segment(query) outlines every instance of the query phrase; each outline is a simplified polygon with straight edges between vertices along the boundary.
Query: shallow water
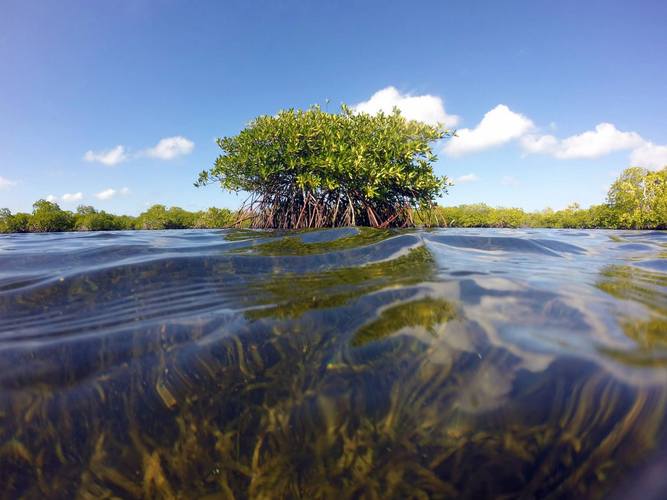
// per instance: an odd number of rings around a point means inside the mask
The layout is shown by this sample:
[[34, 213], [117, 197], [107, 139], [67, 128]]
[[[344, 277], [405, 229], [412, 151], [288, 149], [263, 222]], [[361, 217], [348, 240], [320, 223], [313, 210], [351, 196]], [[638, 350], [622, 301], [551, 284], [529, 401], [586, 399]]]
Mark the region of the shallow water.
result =
[[661, 498], [667, 494], [667, 439], [667, 232], [485, 230], [384, 231], [350, 228], [290, 234], [243, 231], [171, 231], [18, 235], [0, 236], [0, 491], [3, 498], [141, 498], [268, 498], [553, 497]]

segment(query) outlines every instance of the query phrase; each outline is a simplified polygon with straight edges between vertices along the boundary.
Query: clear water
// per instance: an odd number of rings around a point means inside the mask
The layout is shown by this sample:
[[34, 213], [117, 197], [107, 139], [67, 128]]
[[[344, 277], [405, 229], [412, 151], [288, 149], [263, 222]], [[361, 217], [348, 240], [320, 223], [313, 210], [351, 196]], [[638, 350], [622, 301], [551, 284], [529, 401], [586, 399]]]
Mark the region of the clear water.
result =
[[476, 230], [392, 231], [341, 229], [292, 234], [243, 231], [181, 231], [18, 235], [0, 236], [0, 491], [5, 498], [267, 498], [576, 497], [661, 498], [667, 494], [666, 412], [667, 396], [667, 233], [651, 232], [528, 230]]

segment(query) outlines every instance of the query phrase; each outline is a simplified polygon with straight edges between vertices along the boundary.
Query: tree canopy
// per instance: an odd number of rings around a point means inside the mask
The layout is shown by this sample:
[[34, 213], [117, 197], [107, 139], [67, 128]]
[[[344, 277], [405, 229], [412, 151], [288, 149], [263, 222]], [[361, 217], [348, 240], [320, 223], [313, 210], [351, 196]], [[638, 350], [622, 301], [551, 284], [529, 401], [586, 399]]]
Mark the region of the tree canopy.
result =
[[305, 111], [290, 109], [273, 116], [259, 116], [237, 135], [217, 140], [222, 152], [211, 168], [201, 173], [195, 185], [200, 186], [217, 181], [222, 188], [235, 192], [244, 191], [251, 194], [246, 206], [253, 227], [270, 228], [297, 228], [363, 225], [378, 227], [413, 225], [413, 209], [430, 209], [439, 195], [446, 191], [448, 179], [434, 175], [432, 165], [436, 158], [429, 143], [450, 136], [451, 132], [443, 128], [405, 119], [396, 108], [393, 113], [372, 115], [355, 112], [343, 105], [340, 113], [326, 113], [316, 106]]
[[68, 231], [74, 228], [75, 221], [72, 213], [61, 210], [58, 204], [42, 199], [37, 201], [33, 205], [33, 212], [30, 218], [30, 227], [31, 231], [36, 232]]
[[614, 207], [615, 225], [619, 227], [640, 229], [645, 228], [667, 228], [667, 167], [657, 171], [651, 171], [637, 167], [632, 167], [625, 170], [612, 185], [608, 193], [607, 201], [610, 207]]
[[657, 171], [652, 171], [637, 167], [630, 167], [622, 172], [609, 189], [606, 203], [582, 209], [576, 202], [558, 212], [550, 209], [530, 213], [518, 208], [494, 208], [481, 204], [439, 207], [429, 222], [450, 227], [544, 227], [567, 228], [656, 229], [667, 229], [667, 167]]
[[120, 215], [111, 214], [87, 205], [80, 205], [75, 212], [61, 209], [58, 204], [44, 200], [39, 200], [33, 204], [33, 214], [23, 213], [12, 214], [7, 208], [0, 209], [0, 233], [79, 231], [97, 231], [118, 230], [203, 228], [210, 229], [227, 227], [233, 223], [233, 213], [225, 208], [210, 208], [206, 211], [190, 212], [178, 207], [167, 208], [163, 205], [153, 205], [138, 216]]

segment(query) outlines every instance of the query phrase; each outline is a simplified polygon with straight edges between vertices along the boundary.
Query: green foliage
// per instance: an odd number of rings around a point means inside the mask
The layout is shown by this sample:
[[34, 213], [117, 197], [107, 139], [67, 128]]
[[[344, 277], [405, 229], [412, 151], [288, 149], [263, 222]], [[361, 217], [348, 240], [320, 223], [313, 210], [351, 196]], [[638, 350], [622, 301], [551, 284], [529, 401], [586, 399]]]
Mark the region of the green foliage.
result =
[[484, 204], [473, 204], [448, 207], [438, 207], [430, 219], [423, 222], [446, 227], [481, 227], [504, 228], [533, 227], [556, 228], [604, 228], [613, 227], [610, 221], [613, 219], [613, 213], [611, 208], [605, 205], [599, 205], [593, 206], [588, 209], [581, 209], [576, 203], [563, 210], [555, 211], [549, 208], [539, 212], [526, 212], [519, 208], [494, 208]]
[[474, 204], [470, 205], [462, 205], [451, 207], [439, 207], [434, 213], [432, 219], [438, 225], [450, 227], [497, 227], [501, 228], [512, 227], [519, 227], [525, 224], [525, 220], [526, 214], [520, 208], [493, 208], [485, 204]]
[[6, 208], [2, 208], [0, 211], [0, 232], [3, 233], [9, 232], [8, 230], [8, 226], [13, 217], [10, 210]]
[[659, 171], [654, 172], [638, 167], [633, 167], [625, 170], [612, 185], [608, 194], [608, 203], [613, 209], [614, 223], [615, 227], [640, 229], [645, 228], [667, 228], [667, 166]]
[[167, 225], [167, 208], [163, 205], [157, 204], [152, 206], [147, 210], [141, 213], [137, 218], [135, 225], [136, 229], [149, 229], [153, 230], [166, 229]]
[[576, 202], [563, 210], [555, 211], [548, 208], [542, 211], [529, 213], [517, 208], [493, 208], [483, 204], [462, 205], [449, 207], [440, 207], [427, 219], [421, 220], [423, 224], [451, 227], [497, 227], [594, 228], [629, 229], [667, 229], [667, 168], [655, 172], [640, 168], [633, 167], [625, 170], [612, 185], [608, 193], [606, 204], [592, 206], [583, 210]]
[[195, 222], [196, 214], [187, 211], [179, 207], [172, 207], [168, 209], [163, 205], [157, 204], [152, 206], [147, 210], [138, 216], [135, 225], [137, 229], [149, 229], [153, 230], [168, 229], [178, 229], [191, 228], [195, 226]]
[[197, 212], [194, 222], [194, 228], [204, 228], [211, 229], [228, 227], [234, 223], [234, 218], [233, 214], [230, 210], [212, 207], [205, 211]]
[[0, 209], [0, 233], [22, 233], [30, 231], [29, 225], [30, 215], [25, 213], [19, 213], [12, 215], [9, 209], [5, 208]]
[[108, 213], [104, 211], [97, 211], [93, 206], [78, 206], [75, 216], [75, 229], [81, 231], [97, 231], [133, 229], [134, 223], [134, 218], [127, 216], [119, 216]]
[[[476, 204], [442, 207], [416, 214], [414, 221], [420, 224], [450, 227], [483, 227], [506, 228], [529, 227], [564, 228], [659, 229], [667, 229], [667, 167], [656, 172], [632, 166], [624, 171], [612, 185], [607, 196], [607, 203], [583, 209], [576, 203], [556, 212], [548, 208], [539, 212], [526, 212], [519, 208], [494, 208], [484, 204]], [[76, 213], [64, 211], [55, 203], [39, 200], [33, 206], [33, 214], [19, 213], [13, 214], [7, 209], [0, 209], [0, 233], [88, 230], [92, 231], [142, 229], [221, 228], [237, 224], [237, 217], [228, 209], [210, 208], [206, 211], [189, 212], [179, 207], [168, 208], [163, 205], [154, 205], [137, 217], [112, 215], [89, 206], [79, 206]], [[371, 224], [381, 221], [377, 217], [382, 211], [359, 209], [359, 203], [371, 203], [372, 198], [357, 198], [352, 204], [354, 211], [347, 214], [353, 217], [350, 221], [343, 214], [346, 209], [341, 208], [333, 213], [327, 212], [327, 205], [302, 205], [297, 192], [294, 202], [304, 212], [299, 225], [315, 223], [344, 225], [350, 223]], [[354, 120], [359, 116], [367, 120], [375, 118], [366, 115], [353, 115], [346, 111], [341, 115], [330, 115], [315, 109], [304, 112], [284, 112], [280, 114], [300, 120], [315, 119], [308, 114], [322, 114], [324, 124], [328, 120]], [[259, 221], [283, 221], [286, 225], [295, 220], [277, 212], [266, 213], [267, 206], [259, 205]], [[330, 192], [317, 191], [314, 184], [307, 184], [311, 203], [318, 195], [330, 199]], [[386, 225], [404, 224], [409, 213], [403, 212]], [[203, 172], [200, 181], [206, 183], [218, 174]], [[424, 160], [422, 174], [435, 180], [427, 165], [428, 161]], [[396, 114], [384, 115], [384, 119], [397, 119], [405, 124], [411, 124]], [[344, 201], [345, 190], [341, 183], [335, 190]], [[331, 169], [323, 167], [320, 181], [324, 182], [324, 174], [335, 171], [332, 165]], [[225, 165], [230, 161], [224, 154], [217, 160]], [[221, 182], [235, 182], [230, 177], [215, 178]], [[249, 129], [245, 129], [238, 137], [220, 140], [234, 142]], [[301, 169], [312, 163], [304, 157]], [[248, 138], [238, 147], [249, 148]], [[354, 185], [356, 181], [353, 177], [347, 185]], [[274, 209], [280, 211], [288, 206], [285, 205]], [[359, 168], [368, 175], [370, 171]], [[286, 178], [293, 174], [285, 173]]]
[[431, 151], [430, 142], [452, 135], [443, 128], [405, 119], [396, 108], [392, 114], [356, 114], [344, 105], [338, 115], [324, 112], [317, 106], [303, 112], [291, 109], [274, 116], [259, 116], [236, 136], [219, 139], [218, 144], [223, 152], [210, 170], [201, 173], [195, 185], [200, 186], [217, 181], [224, 190], [251, 192], [249, 207], [255, 227], [280, 228], [297, 228], [353, 225], [384, 226], [400, 226], [412, 224], [412, 209], [429, 208], [448, 185], [447, 178], [434, 176], [432, 165], [437, 158]]
[[74, 214], [68, 211], [64, 211], [55, 203], [41, 199], [33, 204], [33, 211], [29, 221], [29, 227], [31, 232], [48, 232], [69, 231], [73, 229], [75, 221]]
[[9, 209], [0, 209], [0, 233], [40, 232], [57, 231], [96, 231], [150, 229], [216, 228], [228, 227], [234, 223], [234, 216], [229, 209], [210, 208], [206, 211], [190, 212], [178, 207], [168, 208], [162, 205], [154, 205], [137, 217], [126, 215], [118, 215], [96, 210], [93, 206], [83, 205], [79, 206], [75, 213], [61, 210], [57, 204], [40, 199], [34, 206], [33, 214], [19, 213], [12, 215]]

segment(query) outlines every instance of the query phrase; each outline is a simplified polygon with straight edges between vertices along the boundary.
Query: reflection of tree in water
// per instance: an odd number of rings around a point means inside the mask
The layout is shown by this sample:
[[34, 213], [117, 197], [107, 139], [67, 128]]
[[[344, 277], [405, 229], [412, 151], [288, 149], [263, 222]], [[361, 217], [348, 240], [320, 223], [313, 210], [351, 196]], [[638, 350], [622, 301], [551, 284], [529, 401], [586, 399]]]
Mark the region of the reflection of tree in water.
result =
[[390, 336], [395, 333], [407, 328], [422, 328], [432, 335], [436, 336], [438, 332], [438, 327], [445, 324], [456, 316], [456, 312], [451, 303], [444, 300], [427, 297], [391, 306], [381, 311], [379, 317], [362, 326], [355, 334], [352, 340], [352, 345], [360, 346], [372, 341], [379, 340]]
[[[590, 363], [564, 357], [540, 372], [518, 371], [519, 358], [504, 348], [490, 344], [483, 329], [426, 282], [434, 278], [434, 263], [423, 245], [382, 262], [304, 273], [270, 273], [259, 282], [252, 282], [244, 302], [245, 314], [198, 316], [54, 346], [44, 351], [30, 370], [10, 366], [11, 356], [5, 357], [0, 398], [0, 463], [4, 495], [40, 497], [54, 492], [71, 497], [199, 497], [216, 494], [228, 497], [430, 497], [546, 496], [601, 496], [617, 476], [654, 446], [664, 420], [665, 390], [634, 388], [613, 379]], [[205, 270], [231, 277], [239, 260]], [[467, 344], [455, 342], [456, 335], [466, 339]], [[29, 361], [17, 354], [13, 360]]]

